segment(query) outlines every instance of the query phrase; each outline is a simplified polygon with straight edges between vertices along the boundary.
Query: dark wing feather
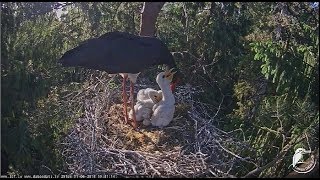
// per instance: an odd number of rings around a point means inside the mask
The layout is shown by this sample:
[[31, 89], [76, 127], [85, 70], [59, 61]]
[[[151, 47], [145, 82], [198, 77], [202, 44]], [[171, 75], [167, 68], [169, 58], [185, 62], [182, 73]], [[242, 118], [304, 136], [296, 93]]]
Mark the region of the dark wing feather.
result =
[[142, 37], [123, 32], [115, 32], [110, 32], [103, 35], [98, 38], [94, 38], [86, 41], [77, 47], [66, 52], [59, 61], [65, 66], [78, 66], [107, 71], [109, 73], [138, 73], [151, 66], [161, 64], [167, 64], [172, 67], [176, 67], [172, 56], [166, 45], [159, 39], [151, 37]]

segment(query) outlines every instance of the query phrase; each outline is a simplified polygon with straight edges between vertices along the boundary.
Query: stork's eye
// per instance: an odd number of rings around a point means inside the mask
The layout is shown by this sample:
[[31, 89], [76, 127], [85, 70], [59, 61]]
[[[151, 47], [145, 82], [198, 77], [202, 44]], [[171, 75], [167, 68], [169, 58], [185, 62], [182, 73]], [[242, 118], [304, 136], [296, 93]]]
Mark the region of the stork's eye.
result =
[[163, 75], [162, 78], [165, 78], [165, 75]]

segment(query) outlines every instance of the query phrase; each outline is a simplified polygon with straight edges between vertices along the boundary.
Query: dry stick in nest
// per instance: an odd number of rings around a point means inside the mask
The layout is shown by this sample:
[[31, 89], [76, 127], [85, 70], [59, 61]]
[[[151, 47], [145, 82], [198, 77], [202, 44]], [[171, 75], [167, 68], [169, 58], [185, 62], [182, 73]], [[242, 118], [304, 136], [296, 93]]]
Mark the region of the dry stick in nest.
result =
[[[90, 103], [86, 105], [86, 114], [85, 118], [79, 119], [79, 124], [80, 131], [73, 131], [66, 140], [68, 144], [65, 144], [67, 153], [63, 155], [72, 162], [67, 164], [70, 170], [75, 174], [98, 173], [116, 174], [120, 176], [141, 175], [153, 175], [163, 177], [179, 176], [180, 177], [203, 177], [207, 173], [217, 177], [235, 177], [222, 171], [212, 163], [206, 162], [209, 155], [215, 154], [216, 157], [226, 158], [220, 153], [219, 147], [215, 141], [219, 139], [219, 143], [233, 141], [227, 135], [211, 124], [212, 120], [216, 117], [221, 107], [221, 102], [214, 118], [207, 119], [209, 115], [206, 105], [196, 109], [200, 102], [194, 101], [192, 96], [194, 89], [190, 88], [181, 88], [186, 93], [178, 92], [177, 95], [180, 96], [180, 101], [191, 104], [190, 118], [198, 124], [194, 132], [198, 138], [198, 145], [194, 146], [190, 154], [182, 154], [179, 149], [167, 152], [152, 153], [119, 149], [114, 148], [113, 143], [121, 144], [124, 139], [119, 138], [118, 133], [115, 138], [107, 134], [102, 135], [101, 131], [106, 128], [96, 122], [101, 121], [100, 111], [102, 111], [101, 104], [106, 103], [113, 103], [111, 93], [104, 93], [103, 98], [99, 94], [92, 98]], [[228, 166], [229, 173], [235, 162], [233, 160], [223, 166]], [[215, 150], [205, 154], [201, 152], [206, 149]], [[222, 159], [215, 164], [221, 162], [229, 162]], [[236, 144], [241, 144], [241, 142], [233, 142]], [[89, 158], [93, 161], [88, 161]], [[214, 169], [216, 172], [211, 171]], [[206, 117], [202, 117], [204, 114]]]
[[[195, 138], [196, 142], [195, 143], [196, 147], [195, 148], [200, 154], [202, 148], [200, 148], [206, 144], [207, 144], [207, 146], [210, 144], [218, 143], [221, 149], [222, 145], [216, 140], [208, 138], [203, 138], [203, 134], [207, 137], [214, 137], [219, 136], [218, 134], [214, 133], [213, 134], [210, 132], [215, 132], [216, 128], [212, 126], [211, 121], [216, 118], [217, 115], [220, 110], [223, 99], [222, 99], [217, 111], [212, 119], [211, 117], [210, 120], [204, 119], [202, 117], [204, 114], [210, 117], [206, 111], [203, 110], [206, 108], [200, 108], [202, 112], [198, 112], [196, 109], [198, 108], [192, 108], [191, 112], [189, 114], [194, 121], [195, 125], [195, 131], [196, 129]], [[239, 159], [250, 163], [254, 163], [252, 162], [247, 160], [224, 148], [223, 148], [225, 151], [234, 156], [239, 158]], [[216, 175], [217, 174], [213, 173], [209, 168], [210, 173], [214, 175]], [[227, 176], [230, 177], [234, 177], [236, 176], [230, 175]], [[232, 168], [229, 168], [229, 173], [231, 169]], [[204, 162], [203, 158], [202, 160], [201, 158], [202, 162]], [[211, 130], [213, 127], [214, 131]], [[228, 133], [223, 133], [226, 134]]]

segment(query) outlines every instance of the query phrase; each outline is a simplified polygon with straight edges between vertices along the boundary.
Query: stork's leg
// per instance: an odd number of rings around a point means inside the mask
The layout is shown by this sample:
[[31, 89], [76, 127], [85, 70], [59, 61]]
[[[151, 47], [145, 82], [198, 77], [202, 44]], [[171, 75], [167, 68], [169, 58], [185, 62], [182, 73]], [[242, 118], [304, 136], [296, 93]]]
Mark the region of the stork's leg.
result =
[[125, 114], [124, 120], [125, 118], [125, 123], [128, 123], [128, 119], [127, 104], [127, 99], [126, 88], [126, 84], [127, 76], [126, 74], [123, 78], [123, 84], [122, 82], [123, 90], [123, 101], [124, 105], [123, 103], [124, 107], [123, 105], [124, 111], [124, 116]]
[[134, 129], [136, 129], [137, 125], [136, 117], [134, 107], [134, 87], [132, 81], [130, 81], [130, 93], [131, 101], [130, 105], [131, 103], [131, 107], [133, 114], [133, 122], [132, 124]]

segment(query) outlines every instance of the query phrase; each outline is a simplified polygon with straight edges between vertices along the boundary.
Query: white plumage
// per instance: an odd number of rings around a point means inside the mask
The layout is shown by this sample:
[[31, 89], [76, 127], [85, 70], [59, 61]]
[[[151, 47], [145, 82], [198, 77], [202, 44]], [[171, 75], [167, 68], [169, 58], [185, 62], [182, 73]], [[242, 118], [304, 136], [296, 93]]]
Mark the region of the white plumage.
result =
[[293, 159], [292, 166], [294, 167], [298, 164], [304, 163], [302, 162], [303, 160], [303, 154], [307, 154], [312, 152], [309, 150], [310, 151], [303, 149], [305, 148], [298, 148], [295, 152], [294, 157], [293, 155]]
[[[152, 108], [154, 105], [156, 103], [160, 101], [162, 97], [162, 95], [161, 91], [159, 91], [149, 88], [145, 89], [140, 89], [137, 95], [137, 102], [134, 107], [135, 112], [137, 121], [143, 121], [143, 124], [147, 126], [151, 124], [150, 119], [150, 118], [152, 114]], [[130, 118], [133, 118], [133, 112], [134, 111], [130, 110], [129, 115]]]
[[153, 113], [151, 119], [151, 124], [154, 126], [161, 127], [161, 128], [168, 125], [173, 119], [175, 108], [175, 101], [174, 96], [170, 88], [170, 83], [172, 80], [173, 74], [176, 72], [172, 73], [171, 70], [168, 72], [162, 72], [158, 74], [156, 80], [162, 91], [162, 100], [156, 104], [152, 107]]
[[157, 90], [150, 88], [145, 88], [147, 89], [142, 89], [138, 91], [137, 96], [137, 101], [147, 100], [150, 99], [150, 94], [149, 94], [151, 91], [151, 95], [157, 95], [157, 98], [159, 98], [157, 102], [161, 100], [162, 98], [162, 91], [160, 90], [157, 91]]

